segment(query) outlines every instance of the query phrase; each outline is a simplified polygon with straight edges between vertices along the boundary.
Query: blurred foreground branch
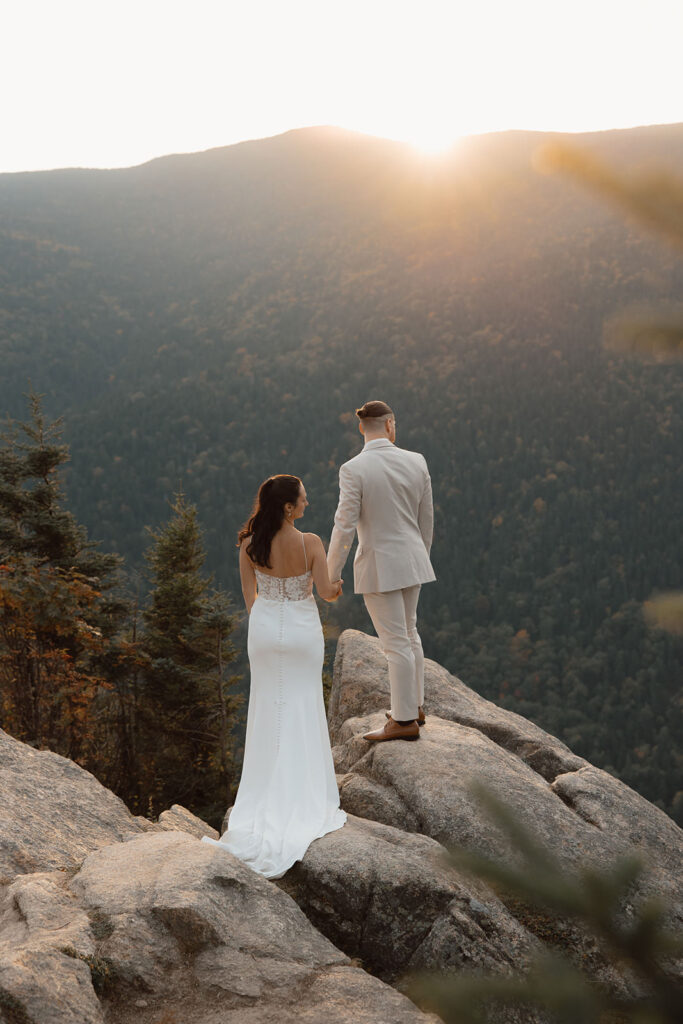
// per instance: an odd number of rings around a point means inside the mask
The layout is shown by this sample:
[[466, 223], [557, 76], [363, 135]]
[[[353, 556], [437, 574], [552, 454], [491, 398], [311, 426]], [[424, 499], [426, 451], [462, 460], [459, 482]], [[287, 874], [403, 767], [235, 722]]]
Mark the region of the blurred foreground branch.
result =
[[547, 173], [561, 172], [569, 175], [579, 182], [618, 205], [636, 219], [665, 237], [678, 248], [683, 248], [683, 181], [665, 170], [659, 169], [628, 175], [620, 174], [593, 155], [579, 148], [566, 143], [551, 142], [540, 147], [535, 158], [536, 168]]
[[649, 625], [658, 627], [673, 633], [683, 634], [683, 593], [678, 592], [657, 594], [644, 603], [643, 608], [646, 620]]
[[602, 870], [586, 864], [573, 874], [520, 825], [509, 808], [479, 784], [471, 788], [510, 843], [512, 856], [507, 864], [461, 849], [450, 849], [449, 858], [455, 866], [488, 881], [504, 901], [519, 900], [562, 918], [576, 921], [598, 939], [614, 961], [633, 978], [623, 992], [610, 991], [556, 953], [546, 952], [532, 963], [526, 974], [507, 977], [469, 974], [420, 974], [408, 979], [409, 992], [419, 1005], [440, 1015], [446, 1024], [485, 1024], [492, 1006], [539, 1008], [564, 1024], [615, 1024], [620, 1021], [635, 1024], [672, 1024], [683, 1020], [683, 987], [676, 973], [675, 958], [683, 954], [683, 938], [668, 929], [665, 906], [659, 901], [643, 898], [634, 907], [634, 889], [646, 870], [636, 855], [624, 857]]
[[[678, 249], [683, 250], [683, 181], [665, 170], [659, 169], [629, 175], [618, 172], [587, 151], [563, 142], [551, 142], [540, 147], [534, 158], [535, 167], [543, 173], [563, 173], [615, 204], [636, 220], [665, 238]], [[636, 310], [626, 311], [607, 325], [605, 341], [608, 346], [663, 360], [683, 356], [683, 313], [678, 309], [662, 315], [658, 310]]]

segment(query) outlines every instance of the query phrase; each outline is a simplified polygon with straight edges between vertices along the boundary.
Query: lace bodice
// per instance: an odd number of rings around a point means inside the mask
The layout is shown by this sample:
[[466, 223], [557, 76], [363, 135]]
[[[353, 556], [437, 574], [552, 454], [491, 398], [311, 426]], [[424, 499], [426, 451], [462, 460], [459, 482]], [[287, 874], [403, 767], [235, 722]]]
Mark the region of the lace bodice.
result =
[[312, 594], [313, 584], [312, 570], [309, 570], [301, 575], [285, 577], [278, 577], [266, 574], [254, 566], [257, 582], [258, 596], [266, 600], [277, 601], [299, 601], [307, 598]]

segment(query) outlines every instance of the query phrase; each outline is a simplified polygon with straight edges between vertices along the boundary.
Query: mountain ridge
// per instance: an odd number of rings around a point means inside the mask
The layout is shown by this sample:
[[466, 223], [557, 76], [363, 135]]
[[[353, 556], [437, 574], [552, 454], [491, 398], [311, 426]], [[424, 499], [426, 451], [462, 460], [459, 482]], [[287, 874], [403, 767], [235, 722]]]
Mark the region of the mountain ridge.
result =
[[0, 178], [27, 175], [40, 175], [79, 171], [123, 172], [136, 170], [163, 161], [205, 156], [276, 140], [281, 140], [307, 135], [312, 138], [323, 133], [361, 140], [373, 140], [391, 145], [418, 155], [423, 162], [439, 163], [452, 151], [456, 151], [462, 143], [477, 140], [524, 138], [530, 140], [561, 140], [578, 143], [620, 138], [627, 133], [633, 138], [639, 133], [650, 135], [682, 127], [683, 122], [658, 122], [623, 128], [612, 128], [573, 132], [538, 129], [519, 129], [515, 128], [462, 135], [455, 142], [434, 154], [426, 153], [413, 143], [331, 124], [323, 124], [298, 127], [271, 135], [246, 139], [224, 145], [212, 146], [200, 150], [176, 151], [152, 157], [139, 163], [121, 167], [97, 167], [69, 165], [46, 169], [0, 172]]

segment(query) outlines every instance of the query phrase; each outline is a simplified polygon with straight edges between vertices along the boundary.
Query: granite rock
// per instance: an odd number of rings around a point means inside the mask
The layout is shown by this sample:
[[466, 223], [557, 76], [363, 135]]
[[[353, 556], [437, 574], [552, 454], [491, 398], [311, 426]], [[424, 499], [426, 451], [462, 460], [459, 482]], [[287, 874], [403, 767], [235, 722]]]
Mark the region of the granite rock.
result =
[[348, 1024], [352, 1022], [414, 1024], [435, 1020], [399, 992], [363, 971], [316, 929], [289, 896], [226, 852], [213, 850], [185, 832], [161, 830], [98, 848], [86, 856], [79, 870], [21, 875], [4, 892], [0, 922], [0, 1009], [3, 998], [21, 1020], [35, 1024], [133, 1024], [159, 1024], [160, 1020], [182, 1024], [270, 1024], [274, 1021]]

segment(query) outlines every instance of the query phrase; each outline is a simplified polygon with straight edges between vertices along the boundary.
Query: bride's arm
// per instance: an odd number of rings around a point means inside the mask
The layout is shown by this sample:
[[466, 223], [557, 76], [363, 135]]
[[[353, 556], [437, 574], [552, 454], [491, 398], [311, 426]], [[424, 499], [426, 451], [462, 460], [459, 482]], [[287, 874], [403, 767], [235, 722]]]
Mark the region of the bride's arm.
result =
[[341, 579], [331, 583], [328, 572], [327, 559], [323, 543], [320, 537], [314, 534], [307, 534], [305, 543], [310, 562], [314, 582], [319, 596], [330, 603], [340, 596], [342, 589]]
[[249, 542], [249, 538], [245, 538], [240, 546], [239, 559], [240, 574], [242, 590], [247, 612], [250, 613], [253, 604], [256, 598], [256, 578], [252, 562], [246, 552], [247, 547]]

